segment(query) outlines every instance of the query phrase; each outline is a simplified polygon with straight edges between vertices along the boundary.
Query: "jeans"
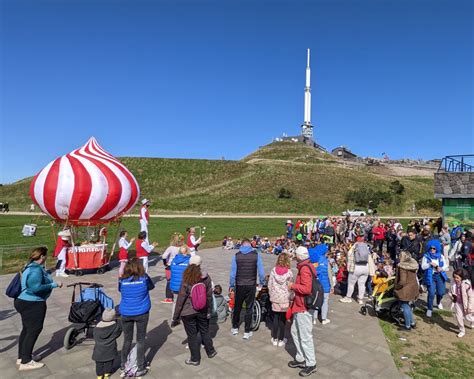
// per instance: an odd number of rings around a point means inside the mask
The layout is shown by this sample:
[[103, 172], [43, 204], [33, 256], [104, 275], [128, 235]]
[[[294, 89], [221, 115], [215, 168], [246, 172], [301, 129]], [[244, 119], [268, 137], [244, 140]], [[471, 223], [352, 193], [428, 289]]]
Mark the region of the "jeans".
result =
[[24, 364], [29, 363], [32, 359], [32, 354], [34, 346], [42, 330], [47, 308], [46, 301], [27, 301], [16, 298], [14, 301], [14, 306], [18, 313], [20, 313], [22, 322], [22, 330], [19, 337], [18, 348], [18, 358], [21, 359], [21, 363]]
[[312, 321], [313, 319], [310, 313], [306, 311], [294, 314], [293, 317], [293, 322], [291, 328], [291, 333], [297, 352], [295, 358], [296, 361], [301, 362], [305, 362], [306, 366], [308, 367], [316, 365], [315, 351], [313, 337], [312, 333], [313, 325]]
[[135, 316], [122, 316], [121, 322], [124, 338], [123, 345], [121, 353], [121, 367], [124, 368], [129, 352], [130, 352], [133, 338], [134, 325], [136, 324], [137, 334], [136, 338], [137, 344], [137, 365], [139, 370], [145, 369], [145, 341], [147, 326], [149, 318], [149, 312], [141, 315]]
[[436, 295], [438, 304], [441, 303], [441, 300], [445, 292], [445, 284], [439, 273], [435, 273], [432, 278], [432, 283], [431, 285], [427, 285], [428, 292], [427, 305], [428, 310], [432, 311], [433, 307], [433, 301], [436, 293]]
[[250, 286], [244, 285], [246, 286], [236, 286], [235, 293], [235, 304], [233, 312], [232, 321], [232, 327], [238, 330], [241, 312], [244, 301], [246, 303], [245, 324], [245, 333], [251, 332], [251, 323], [252, 319], [253, 307], [255, 300], [256, 290], [256, 286], [252, 285]]
[[111, 374], [113, 370], [113, 360], [109, 361], [101, 362], [96, 362], [96, 375], [100, 377], [104, 376], [106, 374]]
[[355, 284], [358, 283], [358, 299], [362, 300], [364, 296], [365, 292], [365, 285], [368, 277], [369, 269], [367, 264], [365, 265], [355, 265], [355, 269], [354, 272], [349, 273], [348, 282], [348, 287], [346, 296], [351, 298], [353, 294]]
[[207, 314], [199, 312], [191, 315], [181, 317], [188, 339], [188, 344], [191, 355], [191, 361], [196, 362], [200, 362], [201, 358], [200, 347], [201, 342], [199, 339], [198, 334], [200, 334], [203, 345], [208, 355], [212, 354], [215, 351], [212, 340], [209, 333], [209, 319], [207, 319]]
[[[328, 309], [329, 293], [324, 293], [324, 298], [323, 303], [321, 309], [321, 320], [325, 320], [327, 319]], [[315, 316], [316, 318], [317, 314], [315, 311]]]
[[411, 305], [410, 307], [409, 302], [405, 301], [400, 301], [400, 303], [404, 316], [405, 324], [405, 328], [409, 330], [414, 323], [413, 320], [413, 315]]
[[273, 312], [273, 323], [271, 333], [272, 338], [281, 341], [284, 339], [285, 332], [286, 312]]

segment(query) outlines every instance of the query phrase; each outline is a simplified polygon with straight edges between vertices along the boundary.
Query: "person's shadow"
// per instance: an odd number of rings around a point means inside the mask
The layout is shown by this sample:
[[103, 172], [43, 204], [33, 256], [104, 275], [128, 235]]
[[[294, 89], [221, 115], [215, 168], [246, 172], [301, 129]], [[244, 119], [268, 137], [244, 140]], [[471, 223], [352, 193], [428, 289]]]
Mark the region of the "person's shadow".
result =
[[146, 361], [151, 362], [156, 354], [159, 350], [164, 344], [167, 340], [168, 336], [172, 333], [172, 331], [167, 321], [165, 320], [158, 326], [153, 329], [147, 333], [146, 339], [147, 341], [147, 345], [151, 347], [146, 356]]
[[13, 316], [16, 312], [16, 310], [14, 309], [8, 309], [4, 310], [1, 310], [0, 313], [0, 321], [6, 320], [7, 319]]
[[53, 333], [50, 341], [43, 346], [37, 349], [34, 353], [34, 355], [39, 355], [42, 359], [52, 354], [64, 346], [64, 337], [67, 330], [72, 326], [67, 326]]
[[13, 342], [11, 342], [7, 345], [4, 347], [0, 349], [0, 353], [3, 353], [9, 350], [14, 347], [17, 343], [18, 339], [18, 336], [17, 335], [13, 335], [11, 336], [0, 338], [0, 341], [7, 341], [11, 340]]

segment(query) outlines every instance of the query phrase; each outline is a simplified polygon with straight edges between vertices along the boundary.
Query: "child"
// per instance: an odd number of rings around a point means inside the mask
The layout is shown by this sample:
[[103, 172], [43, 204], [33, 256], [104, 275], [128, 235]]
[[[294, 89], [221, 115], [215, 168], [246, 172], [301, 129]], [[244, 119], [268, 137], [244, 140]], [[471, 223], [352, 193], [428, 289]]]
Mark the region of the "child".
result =
[[334, 288], [334, 293], [338, 295], [345, 296], [346, 296], [347, 292], [348, 282], [348, 274], [345, 256], [343, 255], [342, 254], [338, 262], [338, 271], [336, 275], [336, 284]]
[[213, 293], [214, 295], [214, 299], [216, 306], [217, 319], [217, 323], [222, 323], [226, 321], [228, 313], [228, 306], [226, 301], [223, 295], [222, 294], [222, 287], [219, 285], [215, 285]]
[[[328, 247], [324, 242], [318, 245], [309, 249], [310, 261], [315, 265], [316, 269], [317, 276], [322, 286], [324, 293], [324, 298], [322, 306], [320, 311], [321, 319], [321, 323], [325, 325], [331, 322], [327, 319], [328, 309], [328, 305], [329, 295], [332, 289], [333, 285], [331, 282], [330, 277], [332, 280], [332, 271], [329, 264], [328, 255]], [[316, 323], [319, 311], [315, 311], [313, 314], [313, 324], [317, 324]]]
[[[372, 282], [375, 287], [376, 285], [376, 291], [374, 295], [378, 295], [385, 291], [388, 287], [388, 276], [389, 276], [384, 269], [384, 264], [382, 263], [378, 263], [377, 271], [376, 271], [374, 277], [373, 275]], [[370, 296], [373, 293], [369, 293]]]
[[456, 269], [453, 274], [454, 283], [451, 287], [450, 294], [455, 312], [455, 316], [460, 330], [457, 336], [461, 338], [465, 336], [464, 318], [471, 322], [471, 328], [474, 328], [474, 292], [471, 283], [468, 278], [468, 274], [466, 270], [462, 269]]
[[293, 281], [293, 274], [290, 269], [291, 267], [291, 260], [287, 254], [280, 254], [277, 259], [276, 266], [272, 269], [268, 283], [268, 287], [272, 309], [274, 313], [272, 331], [271, 333], [272, 337], [271, 341], [274, 346], [282, 347], [285, 345], [285, 341], [284, 337], [285, 329], [286, 313], [290, 305], [290, 298], [291, 294], [288, 288], [288, 283]]
[[119, 278], [123, 275], [126, 263], [128, 262], [128, 250], [136, 238], [132, 238], [129, 243], [127, 240], [128, 234], [126, 230], [124, 230], [120, 232], [119, 237], [120, 235], [119, 244], [119, 252], [118, 256], [120, 264], [119, 273]]
[[115, 321], [115, 310], [107, 307], [102, 314], [102, 319], [93, 330], [93, 334], [95, 343], [92, 358], [96, 363], [96, 369], [97, 379], [109, 378], [113, 369], [113, 363], [118, 354], [117, 349], [117, 339], [120, 335], [122, 331], [119, 323]]

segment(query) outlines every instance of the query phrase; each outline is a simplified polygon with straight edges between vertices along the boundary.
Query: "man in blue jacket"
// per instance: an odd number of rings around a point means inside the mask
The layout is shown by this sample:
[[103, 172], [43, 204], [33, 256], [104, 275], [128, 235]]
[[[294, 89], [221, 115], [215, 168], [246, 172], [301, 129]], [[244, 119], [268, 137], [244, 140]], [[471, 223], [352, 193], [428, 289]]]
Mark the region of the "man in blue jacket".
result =
[[248, 239], [243, 239], [242, 244], [239, 250], [232, 259], [230, 278], [230, 288], [234, 288], [235, 294], [235, 304], [232, 319], [232, 334], [237, 336], [238, 332], [241, 311], [244, 302], [246, 303], [245, 324], [245, 329], [243, 339], [247, 340], [252, 336], [251, 327], [252, 313], [256, 294], [257, 276], [257, 270], [261, 286], [265, 284], [265, 272], [261, 257], [253, 247]]

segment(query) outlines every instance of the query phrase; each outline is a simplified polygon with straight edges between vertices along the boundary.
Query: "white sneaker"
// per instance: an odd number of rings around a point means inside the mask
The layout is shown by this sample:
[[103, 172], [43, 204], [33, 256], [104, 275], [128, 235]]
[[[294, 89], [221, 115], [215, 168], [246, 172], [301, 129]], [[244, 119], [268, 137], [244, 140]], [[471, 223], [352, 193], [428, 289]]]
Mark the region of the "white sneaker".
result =
[[457, 335], [458, 338], [461, 338], [465, 336], [465, 332], [459, 332]]
[[20, 364], [19, 367], [19, 371], [24, 371], [37, 369], [41, 368], [45, 366], [44, 363], [36, 362], [33, 360], [26, 364]]
[[238, 328], [232, 328], [231, 331], [232, 335], [238, 335], [239, 331]]
[[65, 273], [60, 273], [58, 274], [57, 275], [57, 276], [66, 278], [70, 276], [69, 275]]
[[[39, 355], [32, 355], [32, 360], [36, 362], [37, 362], [41, 360], [41, 356]], [[18, 358], [16, 361], [16, 366], [19, 366], [21, 363], [21, 358]]]
[[273, 346], [277, 346], [278, 344], [278, 340], [273, 338], [272, 337], [271, 341], [273, 345]]
[[242, 339], [247, 340], [251, 339], [250, 338], [253, 334], [253, 332], [247, 332], [249, 333], [244, 333], [243, 337], [242, 338]]
[[322, 325], [325, 325], [330, 323], [331, 321], [328, 319], [324, 319], [326, 320], [322, 320]]
[[467, 326], [471, 329], [474, 329], [474, 322], [473, 320], [470, 324], [470, 325]]
[[364, 303], [365, 302], [361, 299], [359, 299], [357, 300], [358, 304], [363, 305]]
[[442, 304], [443, 303], [439, 303], [438, 305], [438, 309], [443, 310], [444, 308]]
[[286, 343], [284, 340], [279, 340], [277, 346], [280, 347], [284, 347]]
[[313, 325], [316, 325], [317, 323], [317, 318], [313, 318]]
[[427, 317], [431, 318], [432, 316], [432, 311], [431, 310], [427, 310], [426, 315]]
[[343, 303], [352, 303], [352, 299], [348, 297], [344, 297], [339, 300], [339, 301]]

